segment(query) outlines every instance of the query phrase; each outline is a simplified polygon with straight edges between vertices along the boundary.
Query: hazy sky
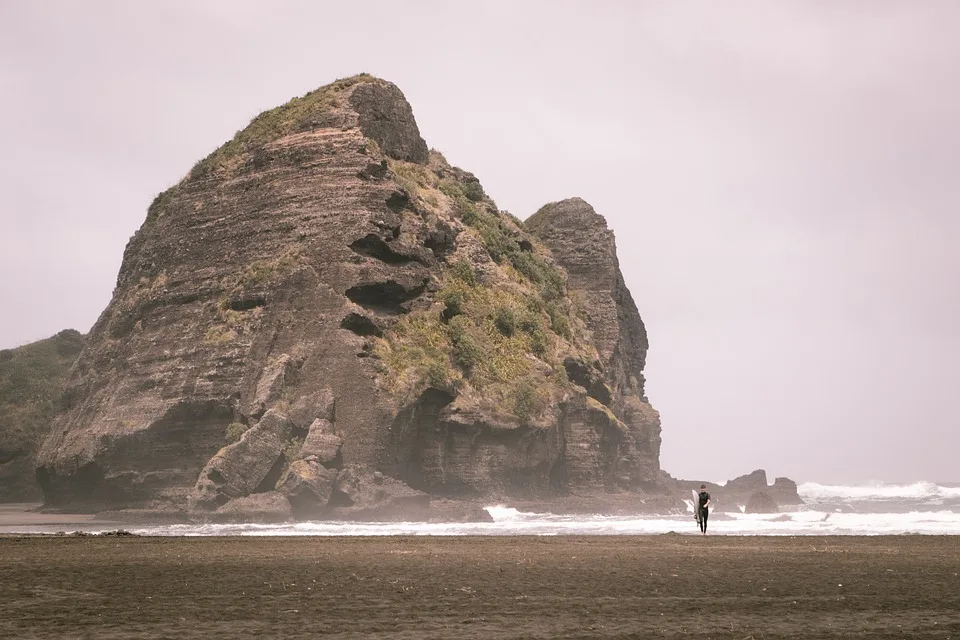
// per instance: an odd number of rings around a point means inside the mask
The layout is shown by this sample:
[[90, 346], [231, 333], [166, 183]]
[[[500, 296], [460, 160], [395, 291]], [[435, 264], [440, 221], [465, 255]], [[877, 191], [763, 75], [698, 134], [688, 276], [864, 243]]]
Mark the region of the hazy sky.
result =
[[74, 1], [2, 0], [0, 18], [0, 347], [15, 346], [72, 327], [87, 332], [109, 300], [125, 243], [140, 225], [151, 200], [258, 113], [340, 77], [366, 71], [396, 82], [412, 105], [425, 139], [453, 163], [474, 172], [500, 206], [525, 219], [544, 203], [578, 195], [593, 204], [616, 232], [622, 269], [649, 331], [648, 394], [663, 420], [662, 467], [679, 477], [721, 480], [761, 467], [803, 482], [960, 480], [957, 401], [960, 377], [960, 2], [708, 2], [521, 2], [428, 2]]

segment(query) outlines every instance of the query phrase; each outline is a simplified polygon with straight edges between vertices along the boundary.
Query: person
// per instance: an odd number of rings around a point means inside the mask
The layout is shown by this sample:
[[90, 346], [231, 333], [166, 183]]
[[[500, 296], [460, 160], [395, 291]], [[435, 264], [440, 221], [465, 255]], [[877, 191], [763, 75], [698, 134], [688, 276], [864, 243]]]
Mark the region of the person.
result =
[[706, 486], [702, 484], [700, 488], [698, 510], [699, 508], [699, 521], [702, 535], [706, 535], [708, 515], [709, 515], [709, 507], [711, 503], [711, 499], [710, 494], [706, 491]]

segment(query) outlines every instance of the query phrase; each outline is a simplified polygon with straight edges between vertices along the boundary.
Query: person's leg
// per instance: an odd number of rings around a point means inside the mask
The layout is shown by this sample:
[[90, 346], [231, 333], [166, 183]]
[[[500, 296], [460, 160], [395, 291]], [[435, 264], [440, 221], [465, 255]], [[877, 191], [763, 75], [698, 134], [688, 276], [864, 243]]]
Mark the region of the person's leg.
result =
[[707, 529], [707, 524], [709, 512], [709, 508], [704, 508], [702, 512], [702, 523], [703, 533], [705, 536]]

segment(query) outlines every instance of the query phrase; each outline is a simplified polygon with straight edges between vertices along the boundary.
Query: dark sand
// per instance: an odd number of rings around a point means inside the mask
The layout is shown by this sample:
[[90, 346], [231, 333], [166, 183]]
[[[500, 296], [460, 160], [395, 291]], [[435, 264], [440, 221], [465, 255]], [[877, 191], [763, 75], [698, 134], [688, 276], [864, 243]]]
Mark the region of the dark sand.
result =
[[79, 525], [84, 526], [94, 524], [101, 525], [104, 521], [96, 521], [96, 516], [91, 514], [69, 514], [47, 513], [39, 511], [40, 503], [0, 503], [0, 527], [13, 526], [28, 528], [39, 526], [60, 526]]
[[440, 638], [670, 637], [693, 638], [960, 638], [960, 537], [713, 537], [668, 535], [643, 537], [196, 538], [0, 537], [0, 638], [305, 638], [327, 635], [339, 637]]

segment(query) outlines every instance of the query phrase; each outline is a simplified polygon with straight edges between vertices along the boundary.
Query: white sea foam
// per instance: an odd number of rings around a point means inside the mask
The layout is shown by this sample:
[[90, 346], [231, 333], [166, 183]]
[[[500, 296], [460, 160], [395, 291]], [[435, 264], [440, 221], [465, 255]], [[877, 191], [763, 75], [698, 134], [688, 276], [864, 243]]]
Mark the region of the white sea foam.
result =
[[[185, 536], [373, 536], [486, 535], [652, 535], [673, 532], [696, 535], [696, 523], [688, 516], [581, 516], [524, 513], [508, 507], [490, 507], [495, 522], [481, 523], [372, 523], [310, 522], [279, 524], [222, 524], [141, 526], [129, 530], [142, 535]], [[960, 514], [953, 511], [915, 511], [903, 513], [837, 513], [810, 510], [776, 514], [715, 513], [711, 518], [709, 530], [712, 535], [869, 535], [924, 534], [960, 535]], [[2, 527], [0, 532], [53, 532], [52, 527]], [[85, 527], [86, 531], [97, 532], [99, 528]]]
[[[709, 532], [714, 535], [875, 535], [916, 534], [960, 535], [960, 489], [923, 482], [910, 485], [877, 484], [862, 486], [846, 486], [803, 483], [798, 491], [807, 504], [798, 506], [796, 511], [776, 514], [747, 514], [740, 511], [714, 512], [709, 520]], [[390, 536], [467, 535], [653, 535], [674, 532], [696, 536], [698, 529], [692, 517], [693, 501], [687, 501], [687, 513], [656, 516], [555, 515], [524, 512], [503, 503], [486, 507], [494, 522], [478, 523], [354, 523], [325, 521], [277, 524], [226, 524], [138, 526], [129, 530], [142, 535], [185, 536]], [[52, 526], [2, 526], [0, 533], [53, 533], [59, 529]], [[96, 532], [116, 527], [86, 525], [82, 530]]]
[[945, 487], [929, 482], [919, 482], [911, 484], [892, 484], [878, 483], [867, 485], [848, 486], [844, 485], [825, 485], [814, 482], [806, 482], [798, 486], [798, 492], [802, 499], [809, 502], [839, 501], [890, 500], [960, 500], [960, 487]]

